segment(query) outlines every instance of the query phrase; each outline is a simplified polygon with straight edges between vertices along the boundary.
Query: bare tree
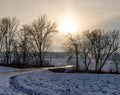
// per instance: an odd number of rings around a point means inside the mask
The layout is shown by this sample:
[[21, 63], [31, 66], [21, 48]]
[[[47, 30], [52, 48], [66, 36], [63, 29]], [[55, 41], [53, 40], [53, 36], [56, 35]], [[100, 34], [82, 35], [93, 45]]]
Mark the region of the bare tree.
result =
[[94, 57], [95, 61], [95, 71], [100, 72], [105, 64], [106, 64], [106, 62], [111, 55], [119, 49], [119, 43], [118, 45], [119, 35], [119, 31], [113, 30], [114, 31], [104, 32], [106, 31], [99, 29], [95, 29], [97, 30], [89, 31], [85, 34], [88, 39], [89, 40], [91, 45], [92, 45], [92, 53]]
[[6, 25], [4, 19], [5, 18], [1, 19], [0, 20], [0, 53], [3, 47], [3, 42], [4, 44], [3, 40], [5, 35], [5, 33], [7, 30], [6, 29]]
[[31, 48], [29, 44], [29, 40], [27, 32], [23, 30], [21, 30], [20, 33], [20, 35], [18, 35], [19, 39], [18, 46], [19, 44], [19, 50], [21, 57], [22, 61], [21, 59], [23, 65], [27, 66], [28, 62], [29, 64], [28, 59]]
[[119, 71], [120, 59], [119, 60], [120, 56], [119, 52], [115, 52], [112, 56], [112, 60], [114, 65], [115, 65], [116, 69], [116, 73], [119, 73]]
[[20, 59], [19, 46], [17, 39], [16, 41], [15, 39], [12, 43], [12, 53], [13, 55], [12, 60], [13, 58], [12, 62], [12, 66], [17, 67], [19, 67], [20, 62], [21, 64]]
[[85, 39], [82, 39], [81, 44], [80, 53], [80, 57], [81, 57], [83, 62], [85, 66], [85, 70], [88, 72], [89, 71], [89, 67], [91, 63], [92, 55], [91, 56], [92, 45], [89, 43], [90, 42]]
[[[65, 44], [65, 48], [66, 48], [68, 52], [72, 52], [75, 56], [76, 64], [76, 71], [80, 70], [79, 69], [79, 59], [81, 56], [81, 62], [82, 60], [85, 67], [85, 70], [88, 71], [89, 69], [89, 67], [91, 63], [91, 59], [90, 55], [92, 48], [92, 47], [89, 42], [89, 40], [88, 42], [85, 38], [84, 40], [82, 36], [82, 39], [80, 35], [73, 38], [71, 34], [69, 34], [67, 38], [68, 38], [67, 41], [66, 46]], [[71, 57], [72, 59], [72, 56], [70, 56], [69, 59], [69, 61]]]
[[17, 30], [18, 25], [18, 21], [15, 17], [11, 18], [9, 17], [5, 17], [1, 19], [0, 22], [0, 30], [2, 34], [3, 38], [1, 40], [4, 44], [4, 45], [0, 47], [3, 48], [4, 48], [5, 52], [5, 63], [9, 64], [7, 63], [9, 63], [10, 53], [12, 45], [13, 39], [14, 41], [15, 33]]
[[67, 52], [71, 52], [71, 53], [75, 54], [76, 66], [76, 70], [78, 73], [79, 69], [79, 56], [80, 48], [79, 50], [80, 46], [80, 40], [76, 38], [73, 38], [71, 34], [69, 34], [67, 38], [67, 44], [66, 42], [65, 47], [67, 51]]
[[57, 32], [56, 27], [56, 26], [55, 22], [48, 21], [48, 20], [45, 15], [40, 17], [31, 24], [29, 25], [24, 25], [23, 27], [24, 31], [27, 31], [29, 35], [29, 37], [31, 41], [32, 42], [30, 42], [33, 48], [37, 52], [39, 59], [41, 67], [42, 66], [43, 66], [44, 57], [44, 53], [49, 49], [52, 43], [50, 42], [52, 42], [51, 39], [53, 37], [54, 33], [55, 33]]

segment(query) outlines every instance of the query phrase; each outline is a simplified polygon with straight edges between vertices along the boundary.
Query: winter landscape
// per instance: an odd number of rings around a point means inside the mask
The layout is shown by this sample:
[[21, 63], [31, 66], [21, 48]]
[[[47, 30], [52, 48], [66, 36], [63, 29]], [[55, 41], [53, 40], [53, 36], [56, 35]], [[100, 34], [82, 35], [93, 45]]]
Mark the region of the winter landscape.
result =
[[[15, 73], [0, 75], [0, 95], [120, 95], [120, 87], [119, 89], [120, 83], [119, 85], [120, 79], [120, 75], [116, 74], [112, 75], [113, 74], [93, 74], [75, 73], [54, 73], [50, 71], [46, 70], [33, 70], [35, 71], [30, 71]], [[9, 68], [4, 68], [4, 70], [8, 69]], [[15, 69], [11, 69], [12, 71]]]
[[120, 11], [120, 0], [56, 0], [0, 0], [0, 95], [120, 95]]

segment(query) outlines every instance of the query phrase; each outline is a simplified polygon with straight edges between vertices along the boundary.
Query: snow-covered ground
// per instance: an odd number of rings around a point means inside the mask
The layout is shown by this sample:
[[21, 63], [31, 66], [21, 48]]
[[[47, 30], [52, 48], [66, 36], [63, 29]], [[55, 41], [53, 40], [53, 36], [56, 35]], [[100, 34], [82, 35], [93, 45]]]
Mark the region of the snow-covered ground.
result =
[[90, 74], [72, 73], [54, 73], [47, 70], [32, 70], [30, 71], [24, 72], [12, 73], [8, 75], [0, 75], [0, 95], [120, 95], [120, 75], [114, 74], [115, 75], [109, 74]]
[[25, 94], [32, 95], [120, 95], [120, 75], [102, 74], [90, 74], [70, 73], [53, 73], [49, 71], [41, 71], [39, 72], [34, 73], [19, 75], [21, 76], [17, 76], [11, 79], [12, 84], [14, 87], [16, 89], [25, 93]]
[[0, 73], [0, 95], [30, 95], [26, 93], [25, 93], [22, 91], [20, 91], [14, 88], [14, 86], [13, 86], [11, 81], [12, 79], [12, 77], [19, 76], [26, 74], [30, 74], [34, 72], [35, 73], [37, 71], [41, 71], [37, 69], [36, 71], [36, 69], [32, 70], [27, 69], [26, 71], [22, 70], [21, 69], [21, 73], [20, 70], [16, 70], [16, 71], [17, 72], [13, 72], [11, 71], [15, 71], [14, 67], [13, 69], [12, 67], [10, 72], [10, 68], [8, 66], [9, 69], [8, 70], [9, 73], [6, 73], [7, 71], [4, 67], [5, 71], [4, 69], [3, 72]]
[[9, 67], [0, 66], [0, 72], [12, 71], [19, 70], [17, 68], [13, 68]]

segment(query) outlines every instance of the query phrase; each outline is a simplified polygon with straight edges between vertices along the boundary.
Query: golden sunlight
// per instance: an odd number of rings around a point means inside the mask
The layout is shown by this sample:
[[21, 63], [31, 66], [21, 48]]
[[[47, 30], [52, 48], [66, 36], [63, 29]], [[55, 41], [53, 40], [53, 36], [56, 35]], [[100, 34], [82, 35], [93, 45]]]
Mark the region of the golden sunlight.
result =
[[59, 28], [60, 32], [67, 33], [73, 33], [77, 31], [78, 27], [77, 22], [70, 16], [68, 17], [67, 17], [60, 23]]

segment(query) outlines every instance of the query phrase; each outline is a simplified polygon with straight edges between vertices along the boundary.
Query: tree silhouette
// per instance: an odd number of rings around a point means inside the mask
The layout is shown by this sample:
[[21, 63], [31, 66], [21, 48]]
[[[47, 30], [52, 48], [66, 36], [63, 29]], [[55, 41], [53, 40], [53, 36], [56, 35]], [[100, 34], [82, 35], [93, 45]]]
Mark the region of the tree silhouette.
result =
[[56, 27], [56, 23], [54, 22], [49, 21], [45, 15], [44, 15], [40, 17], [31, 24], [29, 25], [24, 25], [23, 27], [24, 31], [27, 31], [29, 36], [30, 41], [31, 41], [30, 43], [33, 48], [36, 52], [38, 52], [37, 54], [39, 58], [40, 64], [42, 66], [43, 66], [44, 58], [44, 53], [50, 48], [52, 43], [51, 44], [52, 40], [51, 40], [53, 36], [57, 31]]

